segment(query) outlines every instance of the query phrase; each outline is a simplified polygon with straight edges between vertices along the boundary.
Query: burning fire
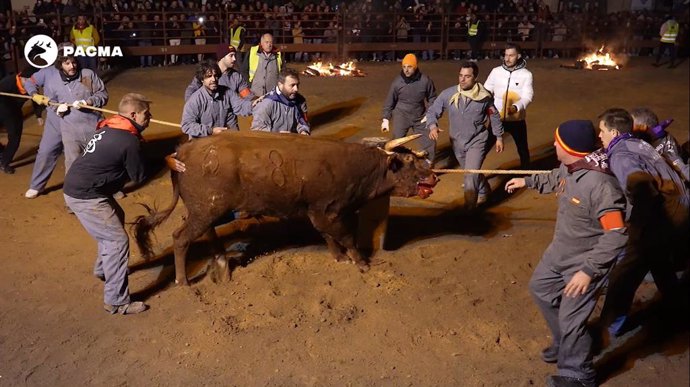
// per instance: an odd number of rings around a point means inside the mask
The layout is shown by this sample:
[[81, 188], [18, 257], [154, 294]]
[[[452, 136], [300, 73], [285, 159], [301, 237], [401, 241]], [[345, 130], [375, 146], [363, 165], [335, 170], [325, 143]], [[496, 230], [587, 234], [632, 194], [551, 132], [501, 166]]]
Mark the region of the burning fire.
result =
[[314, 76], [332, 77], [336, 76], [351, 77], [364, 77], [366, 74], [360, 70], [355, 66], [353, 60], [339, 65], [334, 65], [331, 63], [326, 64], [321, 62], [317, 62], [310, 65], [303, 72], [303, 74]]
[[604, 50], [605, 46], [601, 46], [601, 48], [594, 53], [584, 56], [578, 61], [583, 64], [585, 68], [593, 70], [603, 70], [620, 69], [619, 65], [610, 54]]

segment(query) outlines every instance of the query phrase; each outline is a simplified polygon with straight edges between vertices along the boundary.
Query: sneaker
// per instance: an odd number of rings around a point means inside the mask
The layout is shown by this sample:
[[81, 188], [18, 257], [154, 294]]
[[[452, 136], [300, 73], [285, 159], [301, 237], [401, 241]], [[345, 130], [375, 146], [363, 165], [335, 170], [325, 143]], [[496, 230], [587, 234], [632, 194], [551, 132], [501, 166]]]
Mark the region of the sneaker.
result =
[[133, 314], [137, 314], [146, 311], [148, 308], [148, 306], [142, 302], [136, 301], [137, 302], [132, 302], [122, 305], [117, 306], [113, 305], [104, 304], [104, 308], [108, 313], [113, 314], [120, 314], [124, 315]]
[[546, 363], [556, 363], [558, 359], [558, 355], [559, 349], [558, 347], [552, 345], [542, 350], [541, 355], [541, 359]]
[[126, 195], [123, 191], [119, 191], [114, 194], [113, 193], [113, 198], [117, 200], [118, 200], [122, 199], [126, 197]]
[[596, 383], [591, 381], [587, 381], [583, 379], [580, 379], [569, 377], [557, 375], [547, 377], [547, 387], [596, 387]]
[[15, 173], [15, 169], [12, 167], [8, 165], [0, 163], [0, 171], [1, 171], [7, 174], [13, 174]]
[[37, 197], [39, 195], [39, 191], [34, 189], [28, 189], [25, 194], [24, 196], [29, 199], [33, 199]]

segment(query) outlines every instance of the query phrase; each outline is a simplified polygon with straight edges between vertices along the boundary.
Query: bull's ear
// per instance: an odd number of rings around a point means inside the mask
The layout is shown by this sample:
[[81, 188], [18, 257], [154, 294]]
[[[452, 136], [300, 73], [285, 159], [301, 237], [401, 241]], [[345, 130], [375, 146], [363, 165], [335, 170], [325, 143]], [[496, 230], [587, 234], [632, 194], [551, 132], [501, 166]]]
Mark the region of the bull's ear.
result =
[[388, 165], [388, 169], [394, 172], [396, 172], [403, 167], [403, 162], [397, 154], [393, 154], [389, 156], [388, 155], [387, 163]]

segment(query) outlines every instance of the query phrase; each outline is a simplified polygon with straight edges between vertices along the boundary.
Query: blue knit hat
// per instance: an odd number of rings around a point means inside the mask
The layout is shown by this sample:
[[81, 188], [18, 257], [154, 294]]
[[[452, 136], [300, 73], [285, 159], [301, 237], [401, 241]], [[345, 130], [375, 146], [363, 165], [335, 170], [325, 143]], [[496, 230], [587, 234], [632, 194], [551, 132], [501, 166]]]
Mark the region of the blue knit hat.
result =
[[596, 136], [593, 124], [588, 120], [571, 120], [565, 122], [558, 126], [555, 132], [555, 138], [559, 145], [568, 153], [574, 156], [583, 157], [597, 149], [596, 142]]

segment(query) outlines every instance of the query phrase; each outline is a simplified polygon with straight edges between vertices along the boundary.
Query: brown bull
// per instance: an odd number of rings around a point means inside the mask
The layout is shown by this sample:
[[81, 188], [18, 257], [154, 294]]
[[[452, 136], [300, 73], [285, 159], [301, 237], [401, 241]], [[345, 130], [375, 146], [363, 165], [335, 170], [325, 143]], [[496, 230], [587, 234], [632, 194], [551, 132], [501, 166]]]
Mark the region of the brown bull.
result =
[[[181, 195], [188, 212], [185, 223], [173, 233], [176, 276], [176, 284], [188, 285], [185, 264], [189, 244], [204, 234], [214, 241], [218, 241], [213, 224], [232, 211], [242, 211], [251, 216], [269, 215], [282, 218], [306, 216], [326, 240], [329, 250], [338, 261], [351, 260], [364, 272], [369, 266], [355, 247], [356, 211], [367, 201], [385, 195], [408, 197], [418, 195], [424, 198], [430, 195], [437, 180], [425, 161], [412, 153], [386, 152], [382, 149], [359, 144], [295, 135], [280, 135], [257, 132], [233, 132], [192, 141], [178, 148], [177, 158], [187, 165], [184, 173], [172, 173], [174, 197], [170, 208], [138, 218], [135, 227], [136, 239], [143, 253], [149, 255], [151, 251], [149, 233], [172, 213]], [[229, 278], [229, 268], [223, 257], [217, 260], [215, 269], [221, 269], [221, 278]]]

